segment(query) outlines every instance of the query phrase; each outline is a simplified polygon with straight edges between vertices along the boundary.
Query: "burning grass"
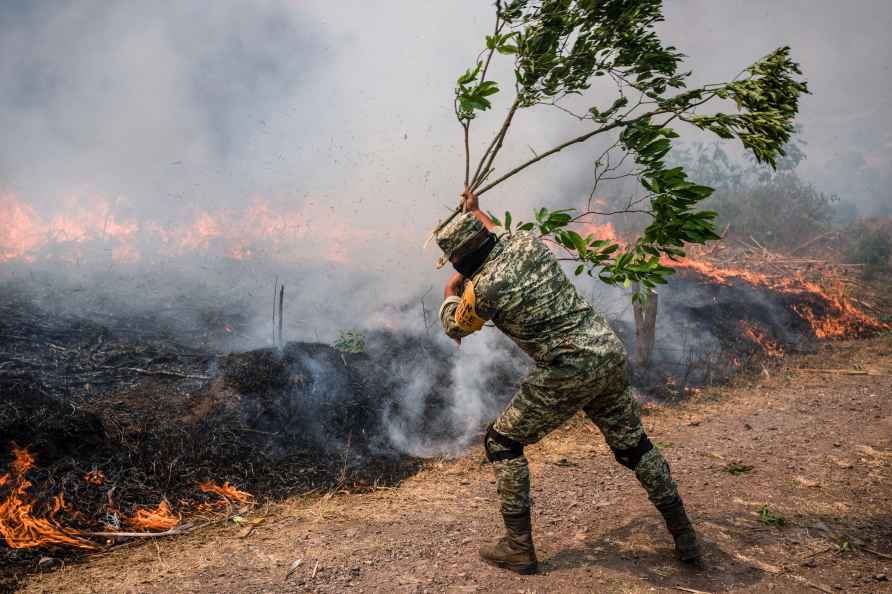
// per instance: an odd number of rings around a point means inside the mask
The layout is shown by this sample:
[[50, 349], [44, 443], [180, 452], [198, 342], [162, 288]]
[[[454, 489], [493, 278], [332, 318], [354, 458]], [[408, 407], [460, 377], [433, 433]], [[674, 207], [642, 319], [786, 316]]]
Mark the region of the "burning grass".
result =
[[[383, 419], [399, 414], [399, 376], [389, 368], [394, 364], [439, 369], [440, 377], [416, 423], [427, 424], [429, 436], [455, 439], [453, 430], [437, 416], [448, 408], [450, 353], [425, 337], [374, 335], [367, 353], [344, 353], [323, 344], [291, 343], [282, 348], [223, 355], [187, 347], [168, 336], [126, 319], [127, 327], [112, 327], [62, 315], [48, 315], [28, 301], [8, 295], [0, 310], [0, 373], [0, 541], [0, 559], [7, 568], [35, 562], [42, 555], [69, 555], [117, 543], [115, 532], [163, 532], [186, 525], [193, 516], [217, 518], [263, 499], [358, 485], [391, 485], [420, 468], [420, 461], [395, 449], [388, 440]], [[513, 385], [506, 381], [501, 389], [506, 399]], [[11, 442], [28, 445], [7, 450]]]
[[222, 485], [217, 484], [214, 480], [209, 480], [198, 486], [202, 493], [212, 493], [220, 496], [222, 500], [220, 503], [238, 503], [245, 504], [250, 503], [253, 499], [253, 495], [241, 490], [226, 482]]
[[763, 287], [778, 294], [793, 296], [802, 302], [792, 306], [798, 315], [810, 325], [816, 337], [820, 339], [855, 338], [892, 329], [888, 323], [867, 314], [855, 304], [855, 298], [850, 294], [853, 281], [852, 268], [826, 260], [792, 257], [772, 252], [759, 245], [733, 249], [720, 243], [708, 248], [691, 247], [687, 258], [666, 263], [682, 271], [694, 271], [709, 283], [728, 286], [734, 283], [744, 283], [754, 287]]
[[[399, 414], [398, 394], [404, 387], [405, 370], [426, 369], [432, 385], [408, 418], [431, 442], [456, 440], [455, 428], [444, 422], [442, 412], [452, 405], [451, 351], [425, 336], [386, 334], [368, 337], [360, 352], [345, 352], [322, 344], [290, 343], [280, 350], [266, 349], [226, 355], [184, 344], [152, 320], [131, 318], [103, 323], [39, 310], [25, 297], [5, 293], [0, 301], [0, 391], [0, 444], [19, 443], [0, 462], [0, 537], [7, 544], [0, 557], [11, 564], [36, 560], [36, 549], [77, 552], [107, 545], [91, 538], [89, 532], [168, 531], [184, 524], [190, 516], [221, 514], [261, 499], [349, 485], [392, 484], [418, 469], [421, 461], [394, 449], [383, 420]], [[824, 273], [823, 284], [801, 269], [795, 274], [774, 256], [757, 265], [735, 265], [728, 254], [701, 253], [674, 265], [681, 270], [661, 298], [662, 341], [651, 368], [636, 371], [635, 386], [652, 395], [680, 398], [703, 385], [719, 382], [761, 361], [777, 361], [789, 352], [808, 350], [820, 339], [860, 336], [890, 328], [860, 310], [839, 277]], [[519, 377], [513, 367], [497, 374], [486, 387], [500, 403], [508, 400]], [[238, 314], [209, 316], [215, 325]]]
[[765, 333], [746, 321], [742, 320], [740, 324], [744, 335], [760, 347], [769, 358], [782, 358], [784, 355], [784, 349], [775, 341], [765, 335]]
[[9, 491], [0, 502], [0, 534], [11, 549], [31, 548], [41, 546], [65, 546], [80, 549], [91, 549], [96, 547], [92, 543], [79, 537], [79, 531], [61, 526], [58, 516], [66, 509], [64, 494], [58, 493], [52, 499], [50, 508], [44, 515], [37, 514], [35, 507], [35, 498], [29, 491], [33, 483], [25, 476], [34, 465], [34, 456], [27, 450], [13, 445], [12, 450], [13, 459], [10, 465], [10, 473], [0, 476], [0, 488], [9, 486]]
[[182, 517], [180, 514], [174, 514], [168, 502], [164, 499], [155, 508], [137, 508], [132, 517], [126, 519], [125, 523], [130, 526], [147, 531], [163, 531], [171, 529], [181, 521]]

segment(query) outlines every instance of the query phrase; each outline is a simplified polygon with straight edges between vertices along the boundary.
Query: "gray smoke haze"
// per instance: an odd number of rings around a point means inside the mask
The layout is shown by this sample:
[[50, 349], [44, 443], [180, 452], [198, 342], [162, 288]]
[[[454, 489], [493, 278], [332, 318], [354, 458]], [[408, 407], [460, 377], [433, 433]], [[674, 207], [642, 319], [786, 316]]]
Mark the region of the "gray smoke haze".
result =
[[[399, 266], [398, 292], [433, 277], [426, 264], [436, 256], [419, 250], [426, 231], [459, 190], [460, 134], [451, 112], [451, 90], [456, 74], [472, 62], [491, 23], [489, 2], [265, 2], [5, 2], [0, 9], [0, 121], [6, 140], [0, 148], [0, 190], [51, 214], [74, 197], [99, 195], [111, 200], [118, 215], [149, 218], [164, 226], [188, 219], [198, 210], [246, 208], [259, 196], [275, 208], [305, 209], [315, 228], [335, 221], [367, 231], [349, 257], [384, 276]], [[723, 80], [780, 44], [792, 45], [814, 92], [804, 100], [801, 120], [809, 157], [802, 170], [821, 187], [870, 206], [887, 202], [892, 142], [889, 72], [891, 4], [881, 0], [842, 4], [828, 1], [690, 1], [667, 2], [663, 36], [689, 54], [696, 81]], [[591, 148], [580, 147], [487, 196], [487, 206], [499, 211], [509, 207], [521, 214], [567, 187], [587, 185]], [[521, 116], [502, 167], [565, 136], [575, 123], [557, 113], [538, 110]], [[498, 108], [475, 123], [478, 146], [499, 117]]]
[[[250, 2], [40, 2], [6, 0], [0, 7], [0, 181], [0, 245], [25, 240], [13, 228], [25, 215], [51, 220], [85, 208], [124, 230], [129, 220], [154, 231], [136, 242], [138, 263], [113, 263], [105, 246], [80, 246], [78, 259], [57, 259], [37, 277], [29, 262], [0, 269], [5, 277], [61, 287], [69, 308], [98, 306], [87, 297], [72, 297], [71, 287], [118, 295], [123, 302], [150, 311], [189, 292], [195, 300], [227, 299], [243, 305], [253, 318], [239, 346], [246, 348], [267, 343], [272, 284], [277, 275], [286, 285], [287, 338], [331, 340], [341, 328], [394, 325], [393, 305], [419, 303], [410, 315], [421, 323], [421, 299], [435, 311], [448, 270], [434, 271], [435, 249], [420, 249], [430, 227], [456, 201], [463, 164], [460, 130], [452, 115], [452, 89], [456, 76], [472, 63], [491, 25], [492, 6], [482, 0], [358, 2], [261, 0]], [[679, 0], [667, 3], [662, 36], [688, 54], [695, 82], [726, 80], [779, 45], [791, 45], [814, 94], [803, 100], [801, 120], [808, 158], [800, 170], [822, 190], [855, 202], [865, 215], [889, 207], [892, 178], [892, 102], [888, 58], [892, 53], [892, 4], [884, 0], [843, 3], [828, 0], [746, 1]], [[486, 194], [485, 207], [527, 219], [534, 204], [575, 203], [588, 193], [594, 145], [569, 151]], [[204, 212], [221, 217], [205, 226], [235, 224], [256, 257], [243, 264], [225, 259], [226, 247], [203, 243], [201, 253], [172, 259], [164, 232], [193, 224]], [[500, 170], [569, 136], [579, 124], [559, 112], [536, 108], [518, 117], [500, 161]], [[493, 111], [474, 121], [474, 146], [485, 145], [509, 99], [502, 93]], [[491, 412], [484, 396], [460, 396], [456, 405], [476, 419]], [[622, 316], [628, 306], [614, 292], [598, 290], [595, 303]], [[272, 220], [280, 242], [270, 243], [258, 223]], [[612, 99], [612, 88], [593, 89], [590, 104]], [[503, 60], [494, 70], [504, 82], [510, 65]], [[486, 337], [468, 355], [486, 351]], [[87, 264], [101, 259], [101, 276]]]

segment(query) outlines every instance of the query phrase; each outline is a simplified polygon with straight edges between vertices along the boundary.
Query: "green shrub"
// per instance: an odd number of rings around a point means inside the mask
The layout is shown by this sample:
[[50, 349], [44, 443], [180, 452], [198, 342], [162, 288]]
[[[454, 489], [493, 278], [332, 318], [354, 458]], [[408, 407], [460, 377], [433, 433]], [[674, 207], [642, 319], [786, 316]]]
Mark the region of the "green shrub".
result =
[[341, 352], [354, 353], [361, 353], [365, 352], [365, 345], [363, 333], [354, 330], [346, 331], [343, 330], [339, 332], [338, 339], [333, 343], [333, 347]]
[[855, 239], [848, 252], [849, 259], [854, 263], [865, 265], [863, 275], [867, 278], [874, 278], [890, 269], [890, 256], [892, 256], [892, 240], [887, 232], [881, 229], [872, 229], [856, 226], [851, 233]]

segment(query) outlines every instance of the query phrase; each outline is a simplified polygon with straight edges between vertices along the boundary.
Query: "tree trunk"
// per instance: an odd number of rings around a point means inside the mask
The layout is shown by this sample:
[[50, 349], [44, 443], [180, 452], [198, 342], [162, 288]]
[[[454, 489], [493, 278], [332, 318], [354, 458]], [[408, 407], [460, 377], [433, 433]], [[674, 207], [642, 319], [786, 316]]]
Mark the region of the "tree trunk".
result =
[[655, 343], [655, 333], [658, 308], [658, 294], [652, 291], [648, 290], [641, 293], [644, 301], [638, 301], [633, 304], [633, 308], [635, 320], [635, 347], [634, 364], [639, 367], [645, 368], [649, 366]]

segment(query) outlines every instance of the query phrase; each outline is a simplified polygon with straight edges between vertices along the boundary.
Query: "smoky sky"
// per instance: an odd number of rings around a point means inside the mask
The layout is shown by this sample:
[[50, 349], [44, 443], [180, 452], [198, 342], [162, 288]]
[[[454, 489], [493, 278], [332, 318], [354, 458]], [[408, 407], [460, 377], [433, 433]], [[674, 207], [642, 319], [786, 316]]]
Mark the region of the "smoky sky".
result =
[[[320, 0], [236, 2], [5, 2], [0, 5], [0, 192], [10, 194], [44, 212], [53, 212], [75, 193], [111, 196], [121, 214], [171, 223], [202, 209], [236, 208], [260, 196], [279, 209], [311, 206], [318, 226], [332, 219], [364, 231], [348, 257], [371, 272], [381, 273], [398, 292], [441, 279], [431, 266], [437, 254], [420, 249], [426, 233], [459, 193], [462, 169], [461, 132], [453, 117], [451, 98], [455, 77], [473, 62], [491, 25], [492, 5], [484, 0], [439, 1], [325, 2]], [[814, 93], [803, 100], [800, 122], [808, 156], [801, 173], [823, 190], [857, 203], [866, 214], [889, 201], [892, 97], [889, 65], [892, 4], [882, 0], [843, 3], [826, 0], [750, 1], [679, 0], [667, 3], [660, 35], [686, 53], [696, 83], [727, 80], [756, 59], [781, 45], [790, 45]], [[589, 181], [593, 147], [576, 147], [486, 195], [484, 205], [498, 212], [510, 208], [521, 217], [537, 203], [575, 202]], [[579, 123], [555, 111], [536, 109], [518, 115], [499, 169], [553, 145], [579, 129]], [[500, 118], [508, 93], [500, 94], [494, 110], [473, 123], [473, 147], [484, 145]], [[608, 102], [613, 90], [594, 88], [591, 102]], [[507, 84], [510, 65], [503, 60], [493, 70]]]

